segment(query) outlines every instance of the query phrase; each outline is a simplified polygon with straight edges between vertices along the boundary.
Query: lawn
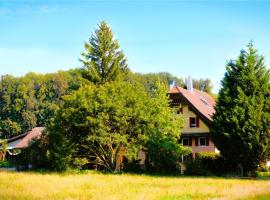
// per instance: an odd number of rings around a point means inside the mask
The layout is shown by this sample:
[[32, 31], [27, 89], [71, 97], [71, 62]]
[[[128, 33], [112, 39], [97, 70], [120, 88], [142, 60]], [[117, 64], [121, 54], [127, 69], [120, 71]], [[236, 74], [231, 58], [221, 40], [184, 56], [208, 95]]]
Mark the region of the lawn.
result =
[[144, 199], [161, 200], [190, 199], [270, 199], [270, 179], [265, 176], [259, 179], [254, 180], [221, 178], [185, 177], [162, 177], [142, 175], [132, 175], [128, 174], [116, 175], [101, 174], [96, 172], [90, 172], [78, 174], [74, 173], [69, 173], [59, 174], [55, 173], [15, 172], [0, 172], [0, 200], [11, 199], [25, 199], [29, 200], [34, 199], [58, 199], [84, 199], [107, 200], [133, 199], [140, 200]]

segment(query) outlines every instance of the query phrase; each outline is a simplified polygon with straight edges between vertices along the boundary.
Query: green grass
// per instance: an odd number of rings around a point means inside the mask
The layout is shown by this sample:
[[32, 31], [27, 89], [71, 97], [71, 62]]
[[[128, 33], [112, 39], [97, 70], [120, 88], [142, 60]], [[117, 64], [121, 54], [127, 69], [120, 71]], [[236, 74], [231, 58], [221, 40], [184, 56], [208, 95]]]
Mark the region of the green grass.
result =
[[263, 179], [241, 179], [219, 178], [211, 177], [207, 178], [199, 177], [163, 177], [143, 175], [120, 174], [122, 175], [101, 174], [93, 171], [85, 173], [60, 173], [14, 172], [0, 172], [0, 200], [11, 199], [23, 199], [27, 200], [36, 199], [55, 199], [59, 200], [64, 199], [80, 199], [111, 200], [132, 199], [171, 200], [182, 199], [186, 200], [207, 199], [270, 199], [270, 177], [264, 176]]

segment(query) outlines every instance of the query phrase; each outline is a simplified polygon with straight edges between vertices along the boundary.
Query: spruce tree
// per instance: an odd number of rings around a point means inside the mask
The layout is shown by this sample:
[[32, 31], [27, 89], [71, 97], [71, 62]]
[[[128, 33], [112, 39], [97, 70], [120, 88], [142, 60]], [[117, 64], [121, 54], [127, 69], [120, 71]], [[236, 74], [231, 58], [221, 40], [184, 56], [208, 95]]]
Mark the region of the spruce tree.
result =
[[246, 175], [255, 172], [261, 162], [265, 162], [269, 155], [270, 141], [270, 134], [269, 130], [270, 126], [270, 73], [264, 63], [264, 57], [258, 54], [256, 48], [255, 50], [251, 41], [247, 46], [247, 50], [242, 50], [237, 60], [232, 60], [227, 63], [225, 76], [222, 81], [222, 88], [221, 88], [216, 106], [216, 112], [214, 116], [211, 130], [212, 140], [233, 169], [242, 168]]
[[81, 62], [83, 63], [83, 67], [84, 77], [96, 84], [101, 84], [107, 82], [113, 81], [122, 78], [124, 73], [128, 70], [127, 65], [125, 57], [117, 41], [114, 37], [114, 35], [111, 29], [104, 20], [98, 25], [98, 29], [95, 32], [91, 37], [88, 42], [85, 43], [85, 52], [81, 53], [82, 57]]

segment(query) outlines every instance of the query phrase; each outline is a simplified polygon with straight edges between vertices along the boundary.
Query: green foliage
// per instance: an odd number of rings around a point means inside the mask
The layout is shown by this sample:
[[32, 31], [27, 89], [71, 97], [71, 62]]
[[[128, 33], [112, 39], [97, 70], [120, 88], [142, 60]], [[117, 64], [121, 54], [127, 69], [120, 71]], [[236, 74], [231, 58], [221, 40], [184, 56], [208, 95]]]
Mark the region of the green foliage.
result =
[[195, 159], [188, 161], [185, 162], [186, 168], [185, 174], [190, 175], [201, 175], [205, 176], [210, 175], [224, 175], [229, 173], [231, 171], [228, 169], [228, 165], [225, 160], [221, 155], [214, 153], [202, 152], [198, 154]]
[[56, 73], [43, 75], [41, 74], [29, 73], [23, 77], [15, 77], [7, 75], [2, 77], [0, 84], [0, 138], [9, 138], [32, 129], [33, 127], [40, 126], [44, 126], [47, 124], [61, 102], [61, 96], [68, 94], [72, 91], [77, 89], [82, 85], [88, 82], [82, 78], [80, 71], [76, 70], [71, 70], [69, 71], [60, 71]]
[[206, 78], [207, 79], [195, 79], [191, 80], [193, 81], [193, 87], [199, 90], [204, 91], [210, 94], [212, 94], [213, 85], [212, 84], [210, 79]]
[[[152, 93], [147, 93], [141, 84], [126, 82], [120, 82], [116, 81], [99, 85], [89, 85], [81, 88], [72, 94], [64, 97], [64, 103], [58, 112], [49, 128], [49, 136], [51, 143], [51, 147], [49, 150], [49, 157], [51, 161], [57, 167], [62, 164], [61, 160], [66, 160], [65, 156], [72, 155], [73, 162], [68, 164], [82, 168], [82, 163], [90, 167], [97, 167], [98, 169], [112, 172], [116, 170], [117, 157], [123, 155], [130, 161], [138, 159], [138, 151], [147, 145], [150, 140], [155, 137], [162, 137], [164, 150], [171, 152], [178, 148], [176, 143], [179, 136], [180, 125], [178, 116], [173, 114], [172, 110], [168, 105], [168, 98], [161, 86], [157, 84], [155, 88], [152, 89]], [[179, 152], [175, 150], [175, 155]]]
[[[142, 83], [146, 89], [153, 83], [158, 81], [162, 83], [167, 86], [168, 89], [171, 82], [171, 81], [175, 81], [177, 85], [181, 87], [185, 87], [184, 79], [183, 78], [179, 78], [167, 72], [151, 73], [141, 74], [143, 73], [135, 73], [129, 72], [128, 77], [128, 79]], [[212, 95], [214, 95], [212, 92], [213, 86], [210, 79], [206, 78], [207, 79], [193, 79], [193, 86], [194, 88], [199, 90], [204, 91]]]
[[270, 143], [270, 135], [269, 131], [270, 117], [270, 75], [264, 64], [264, 59], [262, 56], [258, 55], [251, 42], [246, 50], [248, 51], [242, 50], [237, 60], [228, 62], [226, 67], [227, 71], [222, 81], [222, 87], [220, 91], [216, 107], [216, 112], [213, 118], [213, 120], [211, 132], [213, 141], [222, 154], [231, 165], [231, 169], [243, 166], [245, 175], [251, 172], [253, 173], [258, 167], [258, 164], [265, 161], [269, 155]]
[[6, 155], [6, 154], [8, 150], [8, 145], [6, 140], [0, 140], [0, 156], [1, 160], [3, 160], [4, 162]]
[[13, 167], [13, 164], [10, 162], [6, 160], [2, 160], [1, 162], [0, 160], [0, 168], [4, 168]]
[[162, 173], [169, 174], [180, 173], [180, 170], [178, 162], [181, 155], [186, 155], [190, 153], [191, 153], [191, 149], [187, 147], [182, 146], [177, 143], [176, 137], [165, 135], [161, 134], [163, 133], [159, 133], [151, 136], [147, 144], [147, 153], [146, 168], [147, 172], [154, 173]]
[[179, 78], [176, 77], [171, 74], [166, 72], [154, 73], [148, 73], [144, 74], [140, 73], [135, 73], [129, 72], [128, 77], [129, 80], [142, 83], [144, 85], [145, 89], [148, 89], [152, 84], [156, 82], [160, 82], [166, 86], [168, 90], [169, 86], [169, 85], [172, 80], [176, 81], [176, 84], [179, 86], [184, 87], [184, 83], [183, 79]]
[[128, 70], [125, 57], [122, 51], [119, 46], [118, 41], [114, 37], [113, 33], [110, 28], [104, 20], [99, 25], [97, 30], [95, 32], [91, 37], [88, 42], [85, 43], [85, 51], [81, 54], [82, 56], [81, 62], [83, 63], [84, 67], [84, 77], [92, 82], [96, 84], [101, 84], [107, 82], [116, 80], [123, 77], [124, 73]]
[[165, 95], [167, 90], [164, 86], [165, 85], [157, 83], [150, 88], [150, 94], [155, 100], [151, 106], [152, 115], [151, 116], [153, 121], [152, 123], [156, 126], [150, 127], [148, 140], [146, 144], [147, 154], [146, 169], [150, 172], [172, 173], [178, 171], [178, 161], [181, 155], [186, 155], [190, 153], [190, 149], [178, 144], [178, 142], [180, 135], [180, 128], [183, 122], [179, 115], [174, 114], [173, 109], [169, 108], [169, 101], [168, 96]]

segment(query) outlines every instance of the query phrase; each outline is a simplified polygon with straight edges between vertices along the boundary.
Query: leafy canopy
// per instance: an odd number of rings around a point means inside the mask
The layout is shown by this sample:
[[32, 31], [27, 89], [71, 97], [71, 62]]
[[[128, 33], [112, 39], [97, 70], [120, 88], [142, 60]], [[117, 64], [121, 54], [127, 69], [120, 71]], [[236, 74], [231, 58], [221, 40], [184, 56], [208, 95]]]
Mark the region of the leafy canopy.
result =
[[117, 160], [121, 155], [125, 155], [130, 161], [138, 159], [138, 152], [142, 147], [146, 147], [150, 140], [156, 140], [163, 141], [162, 149], [173, 151], [178, 154], [181, 146], [176, 143], [179, 138], [180, 123], [179, 116], [175, 115], [169, 107], [166, 92], [159, 86], [152, 89], [152, 93], [147, 93], [142, 85], [137, 83], [123, 82], [116, 81], [99, 85], [89, 85], [81, 88], [72, 94], [64, 97], [64, 103], [57, 114], [53, 122], [49, 128], [51, 141], [63, 141], [50, 150], [51, 160], [59, 163], [56, 158], [63, 158], [69, 151], [73, 161], [70, 164], [74, 166], [85, 167], [92, 167], [96, 166], [99, 169], [112, 172], [117, 170]]
[[68, 94], [77, 89], [87, 81], [83, 78], [78, 70], [71, 70], [67, 71], [60, 71], [56, 73], [48, 74], [43, 74], [29, 73], [22, 77], [15, 77], [8, 75], [2, 76], [0, 83], [0, 138], [8, 138], [25, 132], [37, 126], [45, 126], [50, 120], [58, 106], [61, 104], [61, 97], [66, 94]]

